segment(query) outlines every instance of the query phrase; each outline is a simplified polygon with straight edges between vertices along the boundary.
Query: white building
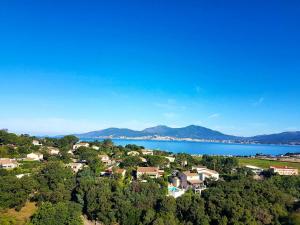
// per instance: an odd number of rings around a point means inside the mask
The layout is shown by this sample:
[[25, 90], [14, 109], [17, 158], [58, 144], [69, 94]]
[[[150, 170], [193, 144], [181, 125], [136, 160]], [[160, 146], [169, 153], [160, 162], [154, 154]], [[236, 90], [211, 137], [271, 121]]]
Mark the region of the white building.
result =
[[275, 173], [278, 173], [280, 175], [290, 176], [294, 175], [298, 175], [298, 170], [299, 169], [285, 166], [270, 166], [270, 170]]
[[259, 174], [264, 171], [263, 170], [262, 168], [250, 165], [246, 165], [245, 168], [250, 169], [253, 173], [258, 174]]
[[79, 143], [75, 143], [77, 144], [73, 145], [73, 150], [75, 150], [79, 148], [80, 147], [89, 147], [89, 143], [85, 142], [81, 142]]
[[95, 145], [94, 145], [91, 147], [95, 150], [99, 150], [101, 148], [99, 147]]
[[138, 167], [136, 173], [137, 171], [137, 178], [139, 178], [143, 175], [144, 175], [148, 176], [152, 178], [156, 178], [160, 177], [163, 172], [164, 172], [163, 170], [159, 170], [159, 168], [157, 167]]
[[116, 168], [111, 167], [109, 168], [104, 172], [109, 175], [115, 174], [119, 174], [123, 177], [125, 177], [126, 171], [126, 169], [118, 168], [114, 167]]
[[42, 146], [42, 144], [37, 140], [33, 140], [32, 143], [34, 146]]
[[31, 154], [27, 154], [27, 159], [36, 161], [43, 160], [43, 154], [39, 153], [29, 153]]
[[170, 164], [171, 163], [175, 162], [175, 157], [168, 156], [164, 157], [169, 160]]
[[0, 168], [7, 169], [11, 169], [15, 168], [19, 166], [19, 164], [18, 164], [16, 159], [4, 158], [0, 158]]
[[108, 166], [112, 165], [112, 161], [108, 155], [102, 154], [104, 155], [98, 155], [99, 159], [100, 157], [101, 162], [102, 162], [107, 166]]
[[19, 179], [20, 179], [25, 176], [30, 176], [30, 173], [27, 173], [23, 174], [19, 174], [15, 176]]
[[196, 170], [197, 172], [198, 173], [199, 173], [207, 169], [207, 167], [203, 166], [194, 166], [193, 165], [192, 170]]
[[74, 173], [76, 173], [83, 168], [84, 164], [83, 166], [83, 163], [70, 163], [67, 165], [71, 168]]
[[58, 148], [52, 147], [48, 147], [48, 151], [50, 155], [58, 155], [60, 151], [59, 150]]
[[205, 181], [207, 179], [211, 179], [216, 181], [219, 180], [219, 173], [213, 170], [206, 169], [206, 170], [201, 171], [199, 174], [202, 181]]
[[137, 151], [129, 151], [127, 154], [127, 155], [132, 156], [137, 156], [141, 154]]
[[153, 155], [153, 150], [149, 149], [142, 149], [141, 151], [143, 155]]
[[213, 170], [211, 170], [204, 166], [195, 166], [197, 167], [192, 167], [192, 170], [196, 170], [198, 174], [199, 174], [202, 181], [205, 181], [207, 179], [219, 180], [219, 173]]
[[182, 173], [186, 176], [187, 183], [188, 182], [192, 184], [195, 183], [201, 183], [201, 181], [200, 177], [198, 173], [194, 173], [189, 171], [186, 171]]

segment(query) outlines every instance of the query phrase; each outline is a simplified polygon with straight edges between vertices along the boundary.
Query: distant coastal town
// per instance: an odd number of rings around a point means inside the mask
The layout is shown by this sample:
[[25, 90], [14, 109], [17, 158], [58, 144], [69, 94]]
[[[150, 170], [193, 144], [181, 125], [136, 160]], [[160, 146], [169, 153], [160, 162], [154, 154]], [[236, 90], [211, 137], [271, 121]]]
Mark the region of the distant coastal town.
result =
[[[161, 136], [157, 135], [149, 136], [131, 137], [125, 136], [118, 136], [111, 135], [107, 136], [102, 136], [94, 137], [92, 138], [107, 139], [111, 139], [130, 140], [145, 140], [164, 141], [181, 141], [194, 142], [211, 143], [215, 143], [234, 144], [267, 144], [264, 142], [248, 140], [242, 140], [236, 139], [230, 140], [212, 139], [208, 139], [188, 138], [180, 138], [168, 136]], [[277, 143], [273, 145], [289, 145], [293, 146], [300, 145], [300, 142], [291, 142], [287, 143]], [[273, 144], [271, 143], [267, 143], [271, 145]]]

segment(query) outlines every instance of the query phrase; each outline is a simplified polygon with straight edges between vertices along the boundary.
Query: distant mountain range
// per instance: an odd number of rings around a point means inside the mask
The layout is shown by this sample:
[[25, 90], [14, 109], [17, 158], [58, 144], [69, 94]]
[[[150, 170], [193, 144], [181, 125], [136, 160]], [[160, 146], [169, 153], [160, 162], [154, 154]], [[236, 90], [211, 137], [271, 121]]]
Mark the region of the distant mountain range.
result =
[[285, 132], [276, 134], [264, 135], [260, 135], [252, 137], [249, 138], [250, 142], [252, 140], [257, 142], [262, 143], [283, 144], [300, 144], [300, 131], [297, 131], [293, 132]]
[[264, 135], [260, 135], [251, 137], [242, 137], [229, 135], [210, 129], [201, 126], [191, 125], [186, 127], [178, 128], [173, 128], [161, 125], [139, 131], [123, 128], [111, 128], [80, 134], [76, 134], [77, 137], [82, 138], [128, 138], [126, 139], [135, 138], [144, 139], [163, 138], [165, 137], [173, 139], [200, 139], [220, 141], [248, 142], [260, 143], [271, 144], [300, 144], [300, 131], [292, 132], [285, 132], [277, 134]]

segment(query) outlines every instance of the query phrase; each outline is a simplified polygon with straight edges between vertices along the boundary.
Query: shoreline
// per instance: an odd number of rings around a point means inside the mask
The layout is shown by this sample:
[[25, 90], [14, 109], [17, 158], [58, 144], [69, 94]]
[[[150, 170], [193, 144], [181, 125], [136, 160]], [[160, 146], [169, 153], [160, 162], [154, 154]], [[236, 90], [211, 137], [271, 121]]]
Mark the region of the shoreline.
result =
[[[175, 153], [185, 153], [193, 155], [205, 155], [234, 156], [243, 156], [241, 157], [250, 156], [260, 155], [271, 156], [277, 156], [284, 155], [288, 153], [296, 153], [300, 154], [300, 145], [287, 145], [253, 144], [232, 143], [210, 142], [202, 142], [171, 140], [148, 140], [135, 139], [113, 138], [112, 141], [117, 144], [124, 146], [128, 144], [134, 144], [139, 146], [143, 146], [150, 149]], [[102, 141], [106, 138], [100, 137], [102, 138], [96, 137], [98, 138], [80, 138], [80, 141], [85, 142]]]
[[284, 144], [266, 143], [262, 143], [250, 142], [252, 143], [246, 142], [236, 142], [228, 140], [219, 140], [221, 141], [216, 140], [196, 139], [169, 139], [141, 138], [131, 138], [111, 137], [102, 136], [98, 137], [77, 137], [80, 139], [98, 139], [105, 140], [103, 139], [119, 140], [138, 141], [150, 141], [169, 142], [181, 142], [200, 143], [204, 143], [219, 144], [238, 145], [260, 145], [275, 146], [294, 147], [300, 146], [300, 144]]

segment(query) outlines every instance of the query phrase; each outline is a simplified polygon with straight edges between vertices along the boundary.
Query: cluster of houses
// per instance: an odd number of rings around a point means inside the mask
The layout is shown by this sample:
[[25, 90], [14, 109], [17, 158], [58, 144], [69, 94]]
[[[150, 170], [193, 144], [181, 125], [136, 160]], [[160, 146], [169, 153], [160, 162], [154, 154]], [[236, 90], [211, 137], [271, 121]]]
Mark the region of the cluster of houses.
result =
[[[13, 159], [9, 158], [0, 158], [0, 168], [5, 169], [13, 169], [19, 167], [20, 163], [14, 157]], [[43, 155], [39, 153], [29, 153], [31, 154], [27, 154], [26, 160], [30, 160], [37, 161], [43, 160]], [[22, 160], [24, 160], [23, 158]]]
[[[269, 169], [271, 172], [276, 173], [283, 176], [295, 176], [299, 175], [298, 170], [299, 169], [291, 167], [285, 166], [270, 166]], [[259, 175], [265, 170], [262, 168], [250, 165], [246, 165], [245, 167], [251, 170], [254, 174]]]
[[[204, 166], [194, 166], [191, 170], [183, 171], [173, 171], [171, 176], [169, 176], [168, 195], [176, 198], [184, 194], [187, 190], [191, 189], [196, 193], [200, 193], [207, 188], [205, 184], [208, 180], [212, 180], [216, 181], [219, 180], [219, 173]], [[114, 174], [118, 174], [125, 178], [126, 170], [118, 167], [122, 159], [113, 159], [105, 154], [100, 154], [98, 157], [107, 169], [100, 174], [102, 176], [110, 176]], [[158, 178], [164, 176], [164, 170], [158, 167], [137, 167], [133, 174], [136, 179], [146, 183], [146, 178]], [[270, 166], [271, 171], [280, 175], [298, 175], [298, 169], [289, 167]], [[16, 159], [4, 158], [0, 158], [0, 168], [9, 169], [17, 168], [20, 165]], [[142, 149], [139, 151], [131, 151], [127, 152], [127, 156], [138, 156], [143, 162], [147, 162], [147, 160], [141, 156], [154, 155], [153, 150], [147, 149]], [[66, 165], [71, 168], [75, 174], [87, 166], [85, 162], [80, 162], [73, 158], [73, 162]], [[81, 147], [90, 147], [96, 150], [100, 150], [98, 146], [90, 146], [90, 143], [84, 142], [80, 142], [75, 144], [69, 152], [72, 154], [77, 149]], [[40, 161], [43, 160], [43, 154], [37, 152], [28, 154], [27, 153], [26, 160]], [[260, 175], [263, 171], [263, 169], [259, 167], [248, 165], [244, 166], [253, 171], [256, 175]], [[51, 147], [47, 147], [49, 155], [59, 155], [60, 153], [58, 148]], [[170, 166], [170, 163], [175, 162], [175, 156], [170, 155], [165, 157], [169, 163], [166, 167]], [[33, 145], [38, 146], [43, 146], [38, 140], [33, 140]], [[186, 166], [188, 161], [183, 161], [181, 166]]]
[[201, 166], [196, 166], [191, 168], [193, 169], [191, 170], [181, 172], [179, 171], [174, 171], [171, 178], [171, 182], [169, 186], [169, 195], [174, 197], [176, 198], [180, 196], [185, 193], [186, 190], [191, 189], [196, 193], [202, 194], [201, 193], [202, 191], [206, 189], [205, 181], [209, 180], [213, 180], [215, 181], [219, 180], [219, 173], [213, 170], [208, 169], [207, 167]]

